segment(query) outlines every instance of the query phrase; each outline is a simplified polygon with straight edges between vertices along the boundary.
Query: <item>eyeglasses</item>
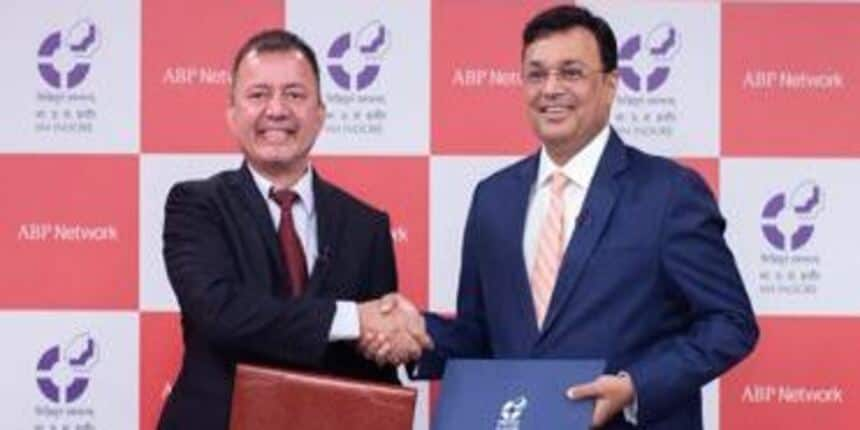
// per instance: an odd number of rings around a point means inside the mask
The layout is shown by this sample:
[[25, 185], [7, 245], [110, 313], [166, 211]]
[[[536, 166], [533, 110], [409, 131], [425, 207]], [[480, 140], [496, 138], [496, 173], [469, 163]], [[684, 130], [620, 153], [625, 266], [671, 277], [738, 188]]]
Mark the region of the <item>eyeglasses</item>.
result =
[[524, 82], [530, 86], [543, 86], [554, 73], [557, 79], [561, 82], [568, 85], [575, 85], [580, 83], [589, 77], [595, 74], [601, 74], [606, 73], [601, 69], [589, 70], [583, 67], [573, 66], [566, 66], [555, 69], [532, 68], [525, 71], [524, 78]]

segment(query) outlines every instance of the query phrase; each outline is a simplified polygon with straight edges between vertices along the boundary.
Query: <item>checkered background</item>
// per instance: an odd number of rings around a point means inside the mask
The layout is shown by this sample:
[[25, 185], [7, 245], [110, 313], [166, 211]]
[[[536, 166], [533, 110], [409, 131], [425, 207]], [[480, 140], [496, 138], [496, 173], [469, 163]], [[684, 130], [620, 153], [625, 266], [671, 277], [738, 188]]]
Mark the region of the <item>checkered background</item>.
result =
[[[236, 167], [241, 160], [224, 124], [230, 57], [245, 38], [264, 27], [287, 27], [312, 43], [322, 65], [322, 90], [330, 114], [314, 151], [313, 164], [327, 177], [390, 213], [402, 291], [424, 308], [453, 313], [461, 235], [471, 191], [478, 179], [539, 147], [525, 123], [519, 85], [519, 33], [526, 19], [550, 1], [468, 0], [338, 0], [176, 1], [161, 0], [93, 1], [5, 0], [0, 7], [0, 50], [3, 54], [0, 142], [0, 306], [0, 429], [153, 429], [181, 357], [178, 309], [167, 281], [160, 252], [164, 199], [172, 182]], [[860, 3], [641, 1], [586, 2], [609, 20], [618, 35], [622, 83], [611, 120], [628, 142], [698, 169], [714, 188], [729, 224], [727, 234], [764, 331], [753, 357], [704, 390], [707, 429], [854, 429], [860, 422], [860, 296], [855, 271], [860, 266], [857, 185], [860, 174], [860, 56]], [[420, 397], [415, 429], [427, 429], [434, 388], [418, 382]], [[356, 48], [381, 32], [387, 37], [374, 53], [362, 53]], [[332, 77], [340, 72], [350, 79], [338, 84]], [[351, 44], [334, 47], [346, 35]]]

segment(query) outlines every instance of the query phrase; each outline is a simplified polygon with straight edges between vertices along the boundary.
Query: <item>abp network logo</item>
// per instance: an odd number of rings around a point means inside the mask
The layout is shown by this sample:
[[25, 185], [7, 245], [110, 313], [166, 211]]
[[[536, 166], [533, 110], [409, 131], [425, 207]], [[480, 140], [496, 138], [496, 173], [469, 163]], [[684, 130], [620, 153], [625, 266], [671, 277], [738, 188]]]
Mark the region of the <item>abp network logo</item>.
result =
[[327, 53], [328, 62], [327, 69], [333, 81], [343, 90], [355, 89], [359, 91], [366, 89], [375, 82], [381, 70], [381, 63], [390, 45], [390, 31], [380, 21], [373, 21], [354, 34], [348, 32], [337, 36], [330, 46]]
[[44, 397], [54, 403], [71, 403], [81, 399], [89, 384], [91, 371], [98, 361], [98, 348], [96, 342], [87, 332], [75, 337], [64, 349], [58, 344], [50, 347], [42, 354], [37, 363], [36, 381], [39, 389]]
[[679, 32], [674, 25], [664, 23], [652, 29], [646, 34], [637, 34], [626, 39], [619, 49], [619, 73], [621, 80], [628, 89], [635, 92], [652, 92], [661, 88], [668, 80], [671, 70], [671, 64], [681, 47]]
[[806, 245], [812, 237], [815, 227], [814, 223], [824, 206], [824, 195], [820, 186], [813, 181], [808, 180], [795, 187], [791, 193], [781, 192], [774, 195], [765, 203], [762, 213], [762, 231], [765, 238], [770, 245], [781, 251], [795, 251]]
[[83, 19], [65, 31], [58, 30], [50, 33], [42, 42], [38, 50], [38, 68], [41, 78], [50, 86], [59, 89], [66, 88], [71, 89], [76, 87], [82, 83], [90, 71], [92, 58], [100, 46], [101, 38], [96, 25], [89, 19]]

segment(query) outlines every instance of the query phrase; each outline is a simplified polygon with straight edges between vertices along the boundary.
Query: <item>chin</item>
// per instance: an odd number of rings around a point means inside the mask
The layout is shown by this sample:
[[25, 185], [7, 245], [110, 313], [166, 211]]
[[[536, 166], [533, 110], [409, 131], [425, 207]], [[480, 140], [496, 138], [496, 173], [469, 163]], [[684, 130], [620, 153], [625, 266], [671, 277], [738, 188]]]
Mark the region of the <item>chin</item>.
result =
[[539, 138], [545, 143], [555, 144], [561, 142], [569, 141], [571, 137], [571, 133], [553, 132], [545, 132], [539, 134]]

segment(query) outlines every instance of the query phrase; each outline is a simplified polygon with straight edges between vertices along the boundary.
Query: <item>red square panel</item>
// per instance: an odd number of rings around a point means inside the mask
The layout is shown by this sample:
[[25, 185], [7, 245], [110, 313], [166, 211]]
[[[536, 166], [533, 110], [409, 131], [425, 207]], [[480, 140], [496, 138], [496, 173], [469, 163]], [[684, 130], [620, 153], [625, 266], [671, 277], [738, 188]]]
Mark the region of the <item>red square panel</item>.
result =
[[249, 3], [233, 0], [212, 2], [201, 0], [181, 1], [159, 0], [142, 1], [142, 147], [144, 152], [234, 152], [236, 147], [229, 135], [225, 120], [229, 91], [229, 72], [234, 54], [248, 37], [266, 28], [284, 28], [284, 1], [266, 0]]
[[323, 157], [314, 159], [313, 163], [323, 177], [376, 208], [389, 213], [396, 255], [399, 289], [422, 309], [426, 308], [428, 301], [428, 160], [424, 157]]
[[0, 157], [0, 226], [0, 253], [4, 261], [0, 276], [0, 308], [55, 309], [136, 309], [138, 299], [138, 157], [123, 155], [97, 156], [69, 155], [7, 155]]
[[543, 0], [511, 2], [492, 0], [439, 0], [432, 3], [431, 76], [431, 140], [433, 154], [522, 154], [536, 150], [539, 146], [525, 118], [525, 103], [520, 81], [521, 31], [530, 18], [552, 2]]
[[719, 199], [719, 161], [715, 158], [682, 158], [677, 160], [679, 163], [696, 171], [701, 175], [708, 185], [716, 198]]
[[140, 429], [155, 429], [164, 403], [171, 390], [180, 366], [183, 349], [179, 314], [170, 312], [145, 312], [140, 314], [140, 391]]
[[754, 428], [788, 430], [799, 429], [855, 429], [860, 421], [860, 368], [856, 363], [860, 354], [860, 318], [765, 317], [760, 320], [761, 338], [753, 355], [720, 380], [720, 421], [722, 429], [748, 429], [754, 422]]
[[722, 81], [723, 154], [737, 156], [856, 156], [860, 153], [858, 103], [860, 99], [860, 62], [856, 46], [860, 36], [860, 4], [816, 4], [724, 4], [722, 21]]

